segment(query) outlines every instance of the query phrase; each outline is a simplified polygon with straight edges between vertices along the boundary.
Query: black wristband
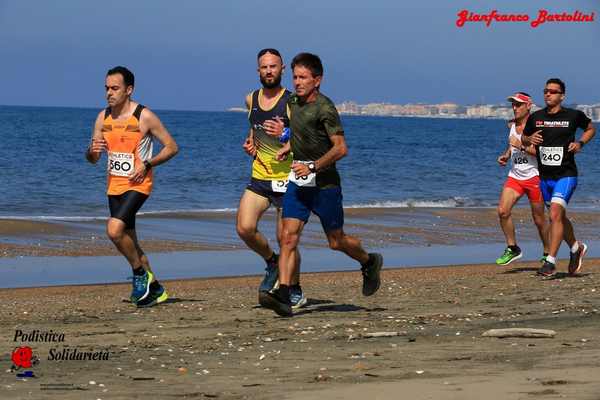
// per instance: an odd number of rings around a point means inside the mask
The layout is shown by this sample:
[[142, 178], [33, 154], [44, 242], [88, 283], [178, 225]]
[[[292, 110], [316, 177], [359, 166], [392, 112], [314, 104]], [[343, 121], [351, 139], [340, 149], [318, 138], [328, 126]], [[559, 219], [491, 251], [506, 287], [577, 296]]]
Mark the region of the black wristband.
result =
[[584, 142], [580, 140], [580, 141], [577, 142], [579, 143], [581, 148], [583, 148], [585, 144], [585, 142]]
[[152, 169], [152, 165], [149, 160], [145, 160], [143, 163], [147, 171], [151, 170]]

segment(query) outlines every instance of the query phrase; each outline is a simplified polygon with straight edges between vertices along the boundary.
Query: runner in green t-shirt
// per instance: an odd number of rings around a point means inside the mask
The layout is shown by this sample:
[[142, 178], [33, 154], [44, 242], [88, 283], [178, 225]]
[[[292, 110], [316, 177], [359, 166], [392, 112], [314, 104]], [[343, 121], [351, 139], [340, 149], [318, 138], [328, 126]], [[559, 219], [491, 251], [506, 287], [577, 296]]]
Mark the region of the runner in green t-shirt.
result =
[[283, 202], [283, 225], [279, 266], [279, 288], [271, 292], [260, 293], [259, 302], [282, 316], [291, 316], [290, 287], [296, 266], [296, 251], [304, 225], [307, 223], [311, 212], [319, 217], [331, 249], [341, 251], [362, 264], [363, 284], [362, 293], [366, 296], [373, 295], [380, 287], [380, 273], [383, 263], [383, 257], [377, 253], [366, 253], [358, 239], [345, 234], [343, 230], [344, 219], [340, 178], [334, 162], [347, 155], [347, 148], [339, 115], [332, 101], [320, 93], [319, 89], [323, 74], [322, 63], [318, 56], [308, 53], [299, 53], [292, 62], [293, 78], [296, 93], [289, 99], [291, 139], [278, 153], [278, 158], [283, 160], [291, 150], [294, 159], [289, 177], [288, 187]]

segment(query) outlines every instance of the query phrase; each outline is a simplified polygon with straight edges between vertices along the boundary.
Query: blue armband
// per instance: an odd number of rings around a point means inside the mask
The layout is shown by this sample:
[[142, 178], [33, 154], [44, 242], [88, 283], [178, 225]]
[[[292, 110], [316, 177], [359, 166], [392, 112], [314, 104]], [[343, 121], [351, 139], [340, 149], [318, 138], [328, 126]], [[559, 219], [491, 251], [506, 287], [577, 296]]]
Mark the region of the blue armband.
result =
[[279, 142], [281, 143], [285, 143], [289, 141], [291, 135], [291, 131], [289, 127], [284, 127], [283, 130], [282, 134], [279, 138]]

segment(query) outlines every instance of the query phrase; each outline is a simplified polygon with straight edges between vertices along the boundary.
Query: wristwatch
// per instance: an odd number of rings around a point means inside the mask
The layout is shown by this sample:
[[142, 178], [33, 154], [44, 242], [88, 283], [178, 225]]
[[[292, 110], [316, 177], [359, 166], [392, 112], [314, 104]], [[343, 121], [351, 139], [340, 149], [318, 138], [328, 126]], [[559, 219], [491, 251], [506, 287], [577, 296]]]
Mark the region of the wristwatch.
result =
[[149, 160], [145, 160], [143, 163], [145, 167], [146, 171], [148, 171], [152, 169], [152, 165]]
[[316, 167], [314, 162], [309, 162], [307, 165], [309, 170], [311, 173], [315, 173], [316, 171]]
[[579, 143], [581, 148], [583, 148], [586, 143], [580, 140], [580, 141], [577, 142]]

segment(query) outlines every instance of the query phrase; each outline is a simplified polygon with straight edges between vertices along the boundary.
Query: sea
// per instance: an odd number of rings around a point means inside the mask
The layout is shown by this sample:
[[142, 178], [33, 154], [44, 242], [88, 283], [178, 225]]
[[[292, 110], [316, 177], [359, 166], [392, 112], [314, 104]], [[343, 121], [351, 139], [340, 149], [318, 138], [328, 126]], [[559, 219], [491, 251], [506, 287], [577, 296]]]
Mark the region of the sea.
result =
[[[341, 176], [348, 232], [360, 237], [367, 249], [383, 252], [387, 265], [399, 267], [491, 262], [500, 255], [505, 245], [494, 211], [509, 168], [499, 166], [496, 159], [507, 148], [508, 122], [499, 120], [446, 119], [358, 116], [341, 116], [349, 154], [336, 164]], [[252, 160], [241, 148], [250, 126], [244, 113], [154, 110], [178, 144], [181, 152], [172, 160], [155, 168], [154, 191], [142, 209], [137, 223], [139, 239], [206, 244], [208, 251], [179, 251], [150, 253], [153, 269], [164, 279], [260, 274], [264, 266], [262, 259], [247, 249], [237, 236], [235, 229], [235, 214], [239, 200], [250, 178]], [[0, 224], [17, 223], [21, 232], [0, 238], [0, 244], [48, 247], [68, 245], [73, 242], [94, 243], [105, 236], [104, 223], [108, 215], [106, 192], [106, 155], [94, 166], [84, 158], [98, 109], [0, 106]], [[0, 253], [0, 287], [13, 287], [113, 282], [125, 281], [129, 269], [123, 257], [102, 255], [78, 256], [37, 256]], [[580, 232], [590, 239], [590, 256], [600, 256], [600, 213], [596, 214], [600, 200], [600, 171], [596, 141], [591, 141], [576, 158], [580, 173], [579, 184], [568, 208], [589, 214]], [[357, 264], [342, 254], [328, 250], [318, 222], [312, 221], [304, 232], [302, 246], [303, 271], [357, 270]], [[527, 218], [517, 221], [518, 237], [528, 241], [520, 244], [529, 260], [538, 260], [541, 250], [533, 224]], [[31, 225], [31, 221], [76, 229], [76, 233], [40, 235]], [[275, 235], [274, 217], [271, 211], [259, 227], [273, 243]], [[468, 219], [467, 210], [479, 210]], [[528, 207], [526, 200], [517, 207]], [[155, 154], [161, 147], [155, 143]], [[564, 258], [566, 249], [558, 255]]]
[[[494, 207], [508, 168], [498, 166], [496, 159], [507, 146], [507, 122], [500, 120], [484, 120], [343, 116], [342, 121], [350, 154], [337, 164], [341, 175], [345, 206], [353, 208], [386, 207]], [[83, 154], [90, 141], [93, 123], [99, 110], [76, 108], [14, 107], [0, 106], [0, 139], [3, 151], [0, 160], [0, 218], [67, 220], [105, 218], [107, 214], [106, 185], [106, 157], [94, 166], [87, 162]], [[204, 212], [234, 210], [249, 178], [252, 159], [244, 153], [241, 146], [249, 130], [245, 113], [224, 112], [170, 111], [154, 110], [180, 146], [180, 153], [169, 162], [156, 168], [153, 194], [143, 207], [142, 213]], [[598, 162], [596, 142], [592, 142], [577, 157], [580, 174], [578, 188], [572, 202], [573, 207], [594, 208], [600, 200], [600, 166]], [[155, 153], [161, 146], [156, 142]]]

